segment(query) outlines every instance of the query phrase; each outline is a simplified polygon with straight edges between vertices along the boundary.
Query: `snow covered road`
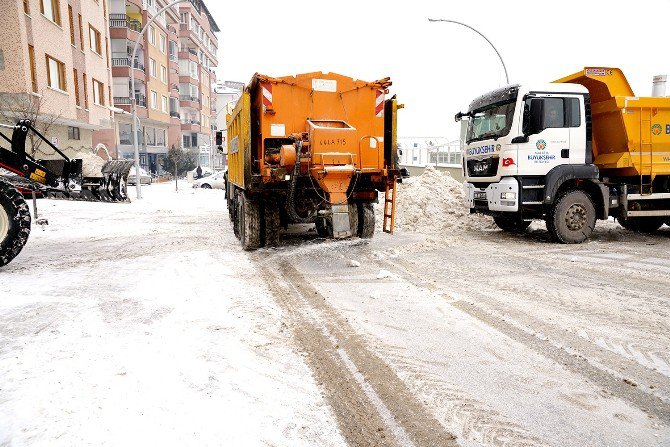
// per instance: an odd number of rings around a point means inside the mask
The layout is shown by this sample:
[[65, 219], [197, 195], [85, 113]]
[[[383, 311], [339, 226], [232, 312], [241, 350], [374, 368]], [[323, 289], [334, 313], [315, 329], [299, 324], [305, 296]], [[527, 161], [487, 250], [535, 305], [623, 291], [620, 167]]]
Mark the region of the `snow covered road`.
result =
[[[42, 232], [37, 226], [21, 256], [0, 272], [0, 445], [259, 445], [574, 446], [670, 446], [670, 228], [651, 236], [635, 235], [610, 222], [599, 223], [592, 242], [574, 247], [549, 243], [540, 225], [524, 236], [510, 236], [481, 225], [467, 225], [467, 214], [444, 208], [459, 225], [441, 222], [438, 231], [411, 231], [402, 225], [394, 236], [378, 233], [373, 240], [325, 241], [309, 234], [284, 234], [282, 247], [243, 253], [233, 235], [221, 191], [183, 189], [174, 194], [172, 185], [155, 184], [144, 189], [147, 199], [128, 204], [40, 201], [41, 208], [52, 223]], [[404, 224], [420, 223], [435, 209], [413, 215]]]
[[294, 348], [280, 310], [230, 230], [222, 191], [191, 190], [185, 183], [177, 194], [172, 184], [156, 184], [144, 188], [145, 200], [127, 204], [113, 204], [40, 200], [40, 212], [51, 220], [44, 232], [37, 227], [19, 258], [0, 272], [0, 445], [22, 446], [129, 445], [344, 445], [334, 419], [300, 354]]

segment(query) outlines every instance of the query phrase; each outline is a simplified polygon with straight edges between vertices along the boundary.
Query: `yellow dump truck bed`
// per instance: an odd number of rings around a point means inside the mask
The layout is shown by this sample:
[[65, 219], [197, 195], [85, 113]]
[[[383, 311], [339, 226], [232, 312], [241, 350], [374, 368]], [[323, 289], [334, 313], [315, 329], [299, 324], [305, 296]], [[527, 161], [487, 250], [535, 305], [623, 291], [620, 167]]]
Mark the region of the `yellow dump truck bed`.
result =
[[666, 175], [670, 174], [670, 97], [636, 97], [621, 69], [602, 67], [587, 67], [583, 70], [555, 81], [557, 83], [574, 83], [582, 85], [589, 90], [591, 104], [594, 162], [606, 175], [626, 177], [638, 175], [649, 176]]

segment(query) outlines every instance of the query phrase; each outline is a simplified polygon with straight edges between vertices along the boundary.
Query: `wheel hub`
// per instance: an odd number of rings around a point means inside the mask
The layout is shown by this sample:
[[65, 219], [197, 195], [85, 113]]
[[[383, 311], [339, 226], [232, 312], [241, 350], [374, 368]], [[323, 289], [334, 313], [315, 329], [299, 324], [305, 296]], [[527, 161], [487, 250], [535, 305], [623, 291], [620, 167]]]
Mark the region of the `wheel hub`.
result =
[[576, 231], [582, 229], [586, 223], [586, 217], [587, 213], [586, 209], [583, 205], [579, 204], [573, 204], [567, 211], [565, 219], [568, 229], [572, 231]]
[[0, 205], [0, 243], [5, 240], [9, 232], [9, 218], [3, 206]]

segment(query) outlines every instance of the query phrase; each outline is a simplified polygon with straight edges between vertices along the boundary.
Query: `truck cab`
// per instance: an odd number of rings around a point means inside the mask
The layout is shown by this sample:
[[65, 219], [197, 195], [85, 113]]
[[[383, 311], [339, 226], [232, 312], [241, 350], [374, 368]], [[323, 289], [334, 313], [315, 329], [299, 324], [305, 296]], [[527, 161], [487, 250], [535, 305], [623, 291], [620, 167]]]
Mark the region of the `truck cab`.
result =
[[594, 209], [589, 211], [578, 205], [570, 211], [574, 221], [567, 233], [568, 241], [581, 241], [595, 224], [595, 218], [607, 215], [606, 199], [607, 189], [598, 181], [598, 168], [592, 164], [589, 90], [576, 84], [543, 84], [533, 86], [511, 85], [488, 93], [472, 101], [466, 113], [457, 113], [456, 120], [466, 119], [463, 152], [463, 166], [467, 207], [473, 212], [490, 214], [501, 228], [510, 231], [523, 231], [533, 219], [547, 219], [551, 206], [566, 180], [577, 180], [590, 182], [589, 188], [595, 192]]

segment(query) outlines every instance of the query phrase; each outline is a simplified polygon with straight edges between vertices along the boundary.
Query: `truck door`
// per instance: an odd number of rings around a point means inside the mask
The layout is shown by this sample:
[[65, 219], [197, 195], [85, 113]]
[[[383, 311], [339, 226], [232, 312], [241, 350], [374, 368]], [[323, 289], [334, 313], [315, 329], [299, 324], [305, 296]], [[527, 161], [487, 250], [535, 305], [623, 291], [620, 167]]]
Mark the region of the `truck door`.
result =
[[[526, 111], [530, 110], [532, 102], [533, 108], [540, 108], [541, 114], [540, 130], [535, 133], [528, 135], [528, 142], [518, 144], [518, 172], [522, 175], [545, 175], [554, 167], [563, 164], [569, 164], [570, 150], [570, 98], [557, 95], [531, 95], [524, 99], [524, 106]], [[529, 123], [529, 114], [524, 112], [524, 129]]]

